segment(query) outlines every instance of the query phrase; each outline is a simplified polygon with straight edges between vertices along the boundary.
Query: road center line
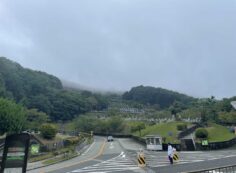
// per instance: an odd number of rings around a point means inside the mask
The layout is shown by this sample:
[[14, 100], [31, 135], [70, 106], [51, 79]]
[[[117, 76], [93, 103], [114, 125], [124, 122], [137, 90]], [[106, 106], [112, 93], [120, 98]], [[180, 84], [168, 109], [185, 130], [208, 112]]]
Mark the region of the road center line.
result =
[[[65, 166], [63, 166], [63, 168], [67, 168], [73, 166], [86, 162], [90, 161], [95, 159], [101, 155], [103, 155], [101, 154], [105, 151], [104, 150], [106, 144], [105, 140], [104, 140], [102, 145], [97, 155], [95, 155], [95, 156], [85, 160], [80, 161], [80, 162], [69, 164]], [[46, 172], [51, 172], [62, 169], [60, 168], [59, 168], [49, 171]]]

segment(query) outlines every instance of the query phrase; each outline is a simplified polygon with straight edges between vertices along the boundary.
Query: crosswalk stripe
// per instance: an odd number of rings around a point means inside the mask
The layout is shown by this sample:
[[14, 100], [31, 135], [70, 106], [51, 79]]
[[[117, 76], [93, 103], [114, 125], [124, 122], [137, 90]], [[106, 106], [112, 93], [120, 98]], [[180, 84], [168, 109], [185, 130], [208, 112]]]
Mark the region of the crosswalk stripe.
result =
[[94, 173], [108, 173], [118, 171], [132, 170], [136, 170], [141, 169], [130, 160], [126, 157], [125, 158], [124, 153], [122, 153], [116, 157], [113, 158], [90, 166], [75, 170], [74, 170], [69, 173], [87, 173], [85, 172]]
[[[100, 171], [98, 170], [105, 171], [104, 170], [104, 168], [88, 168], [86, 169], [76, 170], [72, 172], [78, 172], [93, 171]], [[109, 168], [105, 170], [106, 171], [114, 170], [112, 171], [118, 170], [116, 171], [126, 170], [137, 169], [137, 167], [133, 168], [135, 167], [123, 168], [117, 168], [111, 167], [113, 168]]]
[[[214, 152], [197, 151], [191, 152], [187, 151], [187, 152], [180, 151], [182, 152], [178, 152], [179, 159], [178, 162], [174, 162], [174, 164], [184, 164], [189, 163], [200, 162], [208, 160], [213, 160], [223, 158], [231, 157], [235, 157], [236, 155], [235, 151], [232, 152], [231, 149], [230, 151]], [[144, 152], [146, 157], [145, 160], [148, 166], [151, 167], [156, 167], [169, 166], [170, 164], [170, 163], [167, 157], [167, 153], [165, 152], [161, 152], [149, 151], [145, 150]], [[129, 150], [128, 153], [129, 156], [133, 158], [137, 158], [137, 151], [135, 151]]]

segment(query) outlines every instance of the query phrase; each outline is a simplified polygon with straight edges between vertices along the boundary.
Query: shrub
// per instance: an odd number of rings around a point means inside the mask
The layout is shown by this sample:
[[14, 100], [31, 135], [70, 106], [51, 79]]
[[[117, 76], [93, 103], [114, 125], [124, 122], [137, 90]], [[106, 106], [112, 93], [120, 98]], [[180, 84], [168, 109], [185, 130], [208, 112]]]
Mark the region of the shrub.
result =
[[177, 130], [182, 131], [186, 129], [187, 129], [187, 125], [184, 123], [179, 123], [181, 124], [177, 124]]
[[79, 143], [81, 139], [78, 137], [72, 137], [65, 139], [65, 141], [64, 142], [65, 146], [75, 145]]
[[200, 139], [204, 138], [207, 138], [208, 136], [208, 131], [204, 128], [198, 128], [195, 133], [196, 138], [202, 138]]
[[55, 137], [57, 132], [57, 130], [55, 126], [51, 124], [44, 124], [40, 127], [42, 128], [40, 129], [42, 137], [46, 139], [51, 139]]

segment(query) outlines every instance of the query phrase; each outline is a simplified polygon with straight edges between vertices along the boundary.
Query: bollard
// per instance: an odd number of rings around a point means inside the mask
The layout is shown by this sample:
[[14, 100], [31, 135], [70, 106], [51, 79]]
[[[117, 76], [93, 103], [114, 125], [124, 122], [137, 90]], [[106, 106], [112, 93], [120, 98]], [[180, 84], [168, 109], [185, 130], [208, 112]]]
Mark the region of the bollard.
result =
[[175, 154], [174, 152], [173, 157], [173, 159], [176, 163], [179, 159], [179, 157], [176, 152]]
[[143, 167], [147, 166], [146, 165], [145, 157], [143, 151], [140, 151], [138, 155], [138, 166]]

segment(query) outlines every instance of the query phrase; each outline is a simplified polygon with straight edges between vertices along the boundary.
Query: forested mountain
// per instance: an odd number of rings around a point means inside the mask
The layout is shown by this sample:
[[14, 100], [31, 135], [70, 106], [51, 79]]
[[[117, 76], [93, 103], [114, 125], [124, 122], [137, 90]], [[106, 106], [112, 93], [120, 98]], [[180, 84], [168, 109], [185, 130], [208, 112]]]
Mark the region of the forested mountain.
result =
[[0, 97], [16, 100], [15, 101], [22, 104], [28, 108], [35, 108], [40, 111], [44, 112], [50, 116], [51, 120], [55, 121], [60, 120], [70, 120], [82, 113], [93, 110], [99, 110], [103, 109], [107, 107], [107, 102], [105, 98], [101, 95], [92, 93], [88, 91], [81, 91], [81, 92], [65, 89], [64, 89], [60, 80], [54, 76], [48, 74], [43, 72], [30, 70], [23, 67], [17, 63], [11, 61], [4, 57], [0, 57]]
[[24, 98], [26, 96], [37, 95], [41, 93], [47, 93], [52, 89], [62, 89], [62, 85], [59, 79], [53, 76], [43, 72], [30, 70], [31, 69], [26, 69], [17, 63], [11, 61], [5, 58], [1, 57], [0, 58], [0, 84], [2, 87], [2, 91], [1, 96], [6, 96], [12, 98], [13, 98], [18, 102]]
[[161, 109], [170, 107], [174, 102], [179, 102], [183, 104], [188, 104], [196, 99], [194, 99], [194, 98], [180, 93], [164, 89], [160, 88], [157, 88], [149, 86], [136, 86], [138, 87], [134, 87], [129, 91], [124, 93], [122, 97], [123, 97], [124, 100], [129, 100], [133, 101], [146, 105], [155, 105], [160, 107]]
[[3, 57], [0, 57], [0, 97], [10, 99], [28, 108], [44, 113], [49, 116], [52, 121], [63, 120], [61, 121], [71, 120], [82, 114], [95, 110], [103, 110], [108, 108], [117, 108], [117, 105], [144, 108], [153, 108], [157, 111], [165, 110], [173, 115], [180, 115], [180, 117], [195, 117], [199, 114], [203, 118], [226, 123], [236, 123], [236, 112], [229, 102], [236, 100], [236, 96], [228, 99], [216, 100], [214, 97], [202, 99], [198, 99], [176, 92], [164, 89], [147, 86], [140, 86], [134, 87], [129, 91], [124, 93], [121, 98], [120, 94], [117, 95], [113, 93], [105, 94], [99, 94], [79, 89], [65, 88], [63, 87], [61, 82], [57, 77], [47, 74], [47, 73], [24, 68], [22, 66]]

